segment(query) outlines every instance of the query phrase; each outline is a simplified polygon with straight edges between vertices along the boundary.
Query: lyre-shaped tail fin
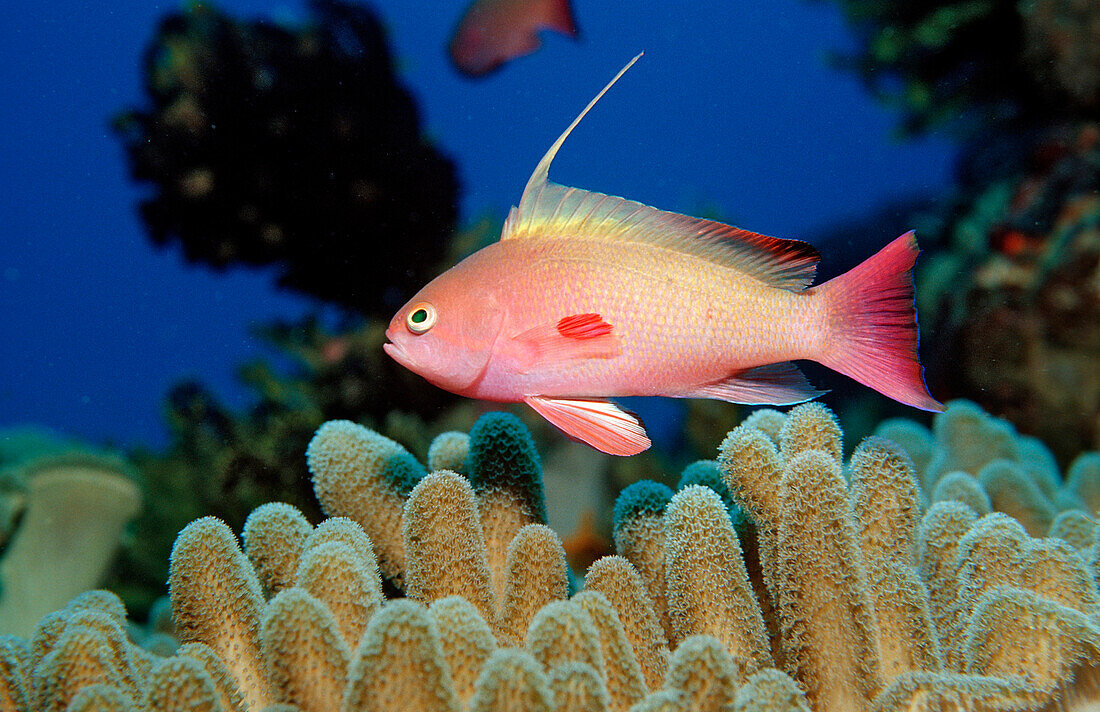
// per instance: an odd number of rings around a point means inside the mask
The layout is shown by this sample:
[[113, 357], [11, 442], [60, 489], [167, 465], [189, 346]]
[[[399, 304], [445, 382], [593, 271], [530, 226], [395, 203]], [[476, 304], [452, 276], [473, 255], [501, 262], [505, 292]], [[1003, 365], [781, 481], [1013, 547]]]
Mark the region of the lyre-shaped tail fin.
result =
[[828, 311], [831, 334], [827, 342], [831, 345], [815, 360], [868, 386], [897, 401], [926, 411], [941, 412], [945, 408], [930, 395], [924, 379], [924, 370], [918, 359], [918, 336], [912, 271], [919, 252], [914, 232], [910, 231], [897, 238], [862, 263], [816, 288]]

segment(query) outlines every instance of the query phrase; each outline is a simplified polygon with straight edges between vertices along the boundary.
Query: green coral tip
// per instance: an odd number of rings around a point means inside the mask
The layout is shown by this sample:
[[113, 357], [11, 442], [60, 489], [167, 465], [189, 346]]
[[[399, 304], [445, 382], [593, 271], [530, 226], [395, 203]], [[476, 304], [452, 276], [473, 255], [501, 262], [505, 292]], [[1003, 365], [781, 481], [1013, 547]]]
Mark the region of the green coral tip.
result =
[[740, 536], [744, 537], [748, 523], [744, 514], [735, 502], [719, 470], [717, 460], [699, 460], [689, 465], [683, 470], [677, 486], [677, 492], [691, 485], [702, 485], [710, 488], [719, 495], [729, 514], [731, 523]]
[[621, 491], [615, 502], [613, 512], [613, 529], [618, 530], [625, 522], [641, 516], [661, 516], [673, 495], [672, 490], [666, 485], [649, 480], [643, 480], [629, 485]]
[[717, 461], [713, 460], [699, 460], [685, 467], [681, 474], [676, 490], [681, 490], [690, 485], [704, 485], [709, 487], [719, 494], [728, 507], [732, 502], [732, 497], [719, 472]]
[[427, 473], [425, 469], [417, 459], [407, 452], [398, 452], [388, 458], [381, 473], [382, 479], [390, 484], [398, 492], [403, 496], [407, 497], [413, 489]]
[[584, 580], [573, 571], [571, 567], [567, 566], [566, 568], [567, 584], [567, 596], [571, 598], [583, 589]]
[[510, 413], [498, 411], [482, 415], [470, 430], [470, 445], [469, 464], [475, 480], [481, 476], [481, 472], [494, 467], [492, 460], [502, 458], [506, 460], [523, 459], [529, 460], [535, 467], [539, 468], [539, 457], [533, 440], [529, 431], [519, 418]]
[[531, 433], [518, 417], [506, 412], [492, 412], [481, 416], [470, 431], [469, 452], [467, 462], [470, 483], [478, 493], [499, 487], [516, 493], [527, 503], [536, 519], [544, 524], [547, 520], [540, 461]]

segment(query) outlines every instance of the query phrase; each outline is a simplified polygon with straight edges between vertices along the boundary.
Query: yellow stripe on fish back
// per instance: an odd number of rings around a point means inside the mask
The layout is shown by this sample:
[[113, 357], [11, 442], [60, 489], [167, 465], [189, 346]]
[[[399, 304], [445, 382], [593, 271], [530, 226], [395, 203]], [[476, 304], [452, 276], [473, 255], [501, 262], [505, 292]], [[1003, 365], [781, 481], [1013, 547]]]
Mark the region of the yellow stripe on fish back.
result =
[[685, 383], [695, 384], [722, 379], [738, 368], [806, 356], [805, 322], [814, 306], [810, 296], [772, 287], [746, 275], [701, 258], [653, 246], [569, 238], [558, 240], [500, 242], [512, 264], [522, 265], [522, 278], [514, 282], [519, 305], [511, 320], [516, 333], [540, 323], [551, 323], [569, 314], [597, 312], [623, 341], [623, 358], [610, 361], [591, 359], [567, 368], [612, 385], [631, 383], [636, 388], [640, 376], [655, 394]]

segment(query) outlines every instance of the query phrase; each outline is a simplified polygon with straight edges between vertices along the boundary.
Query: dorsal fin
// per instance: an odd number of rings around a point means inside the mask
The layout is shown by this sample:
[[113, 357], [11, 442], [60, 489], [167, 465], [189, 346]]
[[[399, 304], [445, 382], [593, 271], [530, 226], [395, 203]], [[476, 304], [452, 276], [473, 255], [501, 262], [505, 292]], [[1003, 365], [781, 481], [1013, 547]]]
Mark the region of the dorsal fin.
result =
[[548, 180], [548, 170], [558, 151], [572, 131], [612, 86], [643, 56], [644, 52], [638, 54], [624, 66], [588, 104], [554, 143], [542, 158], [526, 184], [520, 203], [521, 211], [528, 196], [538, 191]]
[[548, 180], [549, 167], [566, 138], [606, 92], [642, 55], [638, 54], [593, 99], [554, 143], [541, 160], [526, 185], [518, 207], [512, 208], [502, 230], [501, 239], [562, 239], [575, 238], [645, 243], [682, 253], [691, 254], [750, 275], [772, 286], [798, 291], [812, 283], [819, 255], [808, 243], [765, 236], [717, 222], [665, 211], [622, 198], [560, 185]]
[[[643, 56], [644, 52], [637, 55], [625, 65], [589, 103], [552, 145], [539, 162], [524, 188], [519, 207], [512, 207], [502, 229], [501, 241], [521, 236], [516, 229], [521, 214], [534, 212], [533, 208], [548, 181], [548, 170], [558, 151], [572, 131], [603, 96], [618, 80], [628, 70]], [[553, 184], [558, 188], [563, 187]]]

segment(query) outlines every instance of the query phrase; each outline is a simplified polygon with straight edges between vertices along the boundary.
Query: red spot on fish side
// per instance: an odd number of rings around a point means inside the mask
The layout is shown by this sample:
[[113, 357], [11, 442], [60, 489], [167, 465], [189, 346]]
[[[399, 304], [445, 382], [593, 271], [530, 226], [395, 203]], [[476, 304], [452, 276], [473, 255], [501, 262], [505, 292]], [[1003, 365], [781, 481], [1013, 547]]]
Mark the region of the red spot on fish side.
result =
[[557, 324], [557, 330], [563, 337], [579, 339], [591, 339], [609, 335], [612, 329], [611, 325], [604, 321], [600, 315], [595, 313], [586, 313], [563, 317]]

